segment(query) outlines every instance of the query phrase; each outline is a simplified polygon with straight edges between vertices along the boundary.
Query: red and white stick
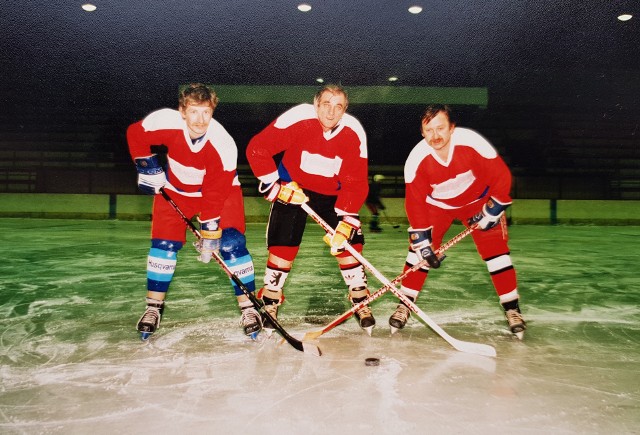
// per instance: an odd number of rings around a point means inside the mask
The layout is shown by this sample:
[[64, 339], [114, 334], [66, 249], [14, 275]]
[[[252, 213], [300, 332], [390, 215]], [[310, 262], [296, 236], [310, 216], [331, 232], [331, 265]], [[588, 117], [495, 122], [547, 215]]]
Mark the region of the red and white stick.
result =
[[[452, 337], [419, 308], [414, 302], [409, 299], [390, 281], [385, 277], [354, 248], [350, 244], [345, 242], [343, 247], [382, 283], [385, 286], [369, 297], [368, 299], [385, 289], [391, 290], [397, 297], [419, 317], [433, 330], [457, 350], [486, 356], [495, 357], [496, 353], [495, 348], [489, 345], [468, 342], [459, 340]], [[306, 202], [300, 205], [313, 220], [317, 222], [324, 230], [328, 234], [333, 236], [335, 230], [329, 226]], [[469, 233], [474, 230], [474, 226], [468, 229]]]

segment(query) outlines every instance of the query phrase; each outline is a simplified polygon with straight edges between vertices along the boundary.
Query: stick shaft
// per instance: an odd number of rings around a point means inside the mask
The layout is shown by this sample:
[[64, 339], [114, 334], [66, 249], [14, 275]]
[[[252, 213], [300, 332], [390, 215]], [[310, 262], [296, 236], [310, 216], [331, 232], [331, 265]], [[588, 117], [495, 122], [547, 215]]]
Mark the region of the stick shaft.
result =
[[[258, 310], [269, 319], [274, 327], [290, 345], [302, 352], [308, 351], [320, 357], [321, 351], [316, 345], [305, 343], [293, 337], [280, 325], [278, 321], [265, 310], [263, 305], [238, 277], [226, 264], [218, 252], [213, 252], [212, 256], [230, 278], [242, 291], [249, 299], [254, 306]], [[169, 195], [164, 188], [160, 188], [160, 192], [163, 197], [181, 217], [191, 232], [195, 235], [198, 240], [202, 239], [202, 236], [191, 220], [187, 217]]]
[[[397, 285], [406, 277], [411, 273], [414, 272], [428, 264], [426, 260], [421, 260], [390, 281], [382, 287], [370, 295], [364, 300], [353, 306], [347, 311], [327, 325], [322, 330], [313, 332], [307, 333], [306, 337], [310, 337], [316, 338], [334, 328], [352, 315], [364, 306], [369, 304], [380, 297], [389, 290]], [[442, 254], [460, 241], [472, 232], [475, 228], [471, 227], [464, 230], [442, 245], [435, 251], [436, 256]]]
[[[475, 353], [490, 356], [495, 356], [495, 349], [491, 346], [473, 343], [463, 342], [452, 337], [447, 333], [412, 301], [399, 290], [351, 245], [345, 242], [344, 245], [345, 249], [368, 270], [386, 287], [390, 290], [408, 307], [419, 317], [433, 330], [456, 349], [461, 351]], [[333, 237], [334, 231], [306, 202], [300, 205], [325, 231], [325, 232]]]

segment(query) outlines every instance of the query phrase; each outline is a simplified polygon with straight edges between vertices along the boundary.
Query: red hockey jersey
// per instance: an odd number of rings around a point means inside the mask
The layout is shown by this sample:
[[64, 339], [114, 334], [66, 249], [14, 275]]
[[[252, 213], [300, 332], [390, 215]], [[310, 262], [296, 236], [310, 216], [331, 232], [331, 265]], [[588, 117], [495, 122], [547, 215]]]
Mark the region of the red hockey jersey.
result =
[[151, 145], [165, 145], [167, 149], [167, 167], [165, 168], [168, 182], [165, 188], [186, 196], [203, 197], [203, 205], [200, 219], [207, 220], [220, 216], [225, 201], [233, 185], [240, 185], [237, 175], [237, 148], [234, 140], [221, 124], [212, 119], [206, 134], [194, 143], [189, 136], [186, 124], [179, 112], [171, 109], [161, 109], [150, 114], [142, 120], [131, 125], [127, 131], [127, 139], [132, 159], [151, 156]]
[[[349, 114], [344, 114], [338, 126], [329, 132], [324, 133], [313, 104], [301, 104], [290, 109], [251, 139], [247, 149], [247, 159], [255, 176], [266, 184], [279, 180], [297, 182], [301, 188], [326, 195], [336, 195], [337, 199], [335, 207], [338, 214], [358, 214], [366, 198], [368, 190], [368, 177], [367, 142], [365, 131], [358, 120]], [[276, 167], [274, 157], [284, 151], [279, 168]]]
[[438, 157], [436, 153], [424, 139], [417, 144], [410, 153], [405, 164], [404, 173], [406, 188], [405, 206], [410, 225], [414, 228], [426, 228], [431, 224], [428, 214], [431, 207], [449, 210], [456, 209], [477, 202], [482, 205], [491, 195], [503, 204], [511, 203], [510, 191], [511, 187], [511, 172], [492, 145], [483, 137], [475, 131], [457, 126], [452, 134], [448, 158], [444, 161]]

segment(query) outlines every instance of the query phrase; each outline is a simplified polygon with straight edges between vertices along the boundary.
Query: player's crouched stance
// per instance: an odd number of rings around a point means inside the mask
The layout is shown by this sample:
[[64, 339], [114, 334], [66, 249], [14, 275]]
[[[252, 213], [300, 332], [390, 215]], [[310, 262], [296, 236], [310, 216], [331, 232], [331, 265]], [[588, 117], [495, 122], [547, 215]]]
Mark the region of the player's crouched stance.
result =
[[[250, 291], [255, 291], [254, 270], [252, 259], [246, 247], [246, 241], [244, 235], [234, 228], [218, 229], [218, 218], [211, 221], [200, 223], [202, 239], [194, 244], [199, 253], [197, 259], [205, 264], [210, 262], [213, 255], [220, 255], [225, 263], [241, 280]], [[152, 246], [149, 253], [147, 267], [147, 282], [149, 291], [158, 291], [165, 296], [176, 265], [178, 252], [182, 247], [184, 243], [167, 240], [152, 239]], [[164, 308], [164, 296], [158, 298], [146, 297], [147, 308], [137, 323], [137, 329], [141, 334], [143, 339], [147, 338], [159, 328]], [[246, 334], [254, 338], [262, 328], [261, 316], [237, 285], [232, 282], [241, 312], [241, 324]]]
[[[349, 290], [348, 297], [351, 303], [355, 305], [368, 297], [370, 293], [367, 284], [367, 279], [362, 265], [341, 246], [346, 242], [361, 250], [364, 240], [358, 216], [351, 215], [337, 216], [334, 208], [336, 197], [303, 190], [295, 182], [283, 183], [277, 181], [268, 185], [261, 184], [261, 190], [267, 200], [273, 202], [269, 218], [267, 237], [269, 256], [265, 277], [264, 286], [259, 293], [265, 305], [265, 309], [273, 318], [277, 318], [278, 307], [284, 302], [283, 288], [300, 245], [306, 224], [307, 214], [299, 205], [306, 201], [327, 223], [335, 228], [333, 237], [325, 236], [324, 240], [330, 247], [331, 254], [337, 258], [343, 279]], [[375, 325], [375, 319], [369, 306], [367, 304], [355, 313], [361, 327], [370, 335]], [[264, 327], [266, 331], [272, 330], [269, 320], [265, 318]]]
[[[421, 120], [421, 131], [423, 138], [412, 150], [405, 164], [404, 174], [406, 185], [405, 206], [409, 223], [410, 244], [405, 270], [424, 259], [429, 265], [407, 275], [401, 284], [401, 289], [406, 296], [415, 302], [431, 269], [439, 267], [440, 259], [435, 258], [434, 251], [441, 243], [445, 234], [455, 219], [477, 228], [472, 234], [478, 253], [484, 261], [512, 333], [522, 340], [526, 326], [520, 310], [516, 272], [511, 260], [504, 211], [510, 204], [511, 172], [491, 144], [478, 133], [472, 130], [456, 126], [452, 114], [451, 108], [445, 105], [431, 105], [426, 108]], [[401, 304], [388, 320], [393, 332], [404, 327], [410, 314], [409, 308]]]
[[[164, 302], [176, 268], [178, 253], [186, 242], [186, 220], [198, 216], [201, 237], [197, 245], [200, 262], [209, 263], [213, 257], [218, 255], [249, 292], [255, 292], [254, 268], [252, 259], [246, 247], [244, 205], [241, 188], [237, 174], [237, 148], [232, 136], [212, 117], [218, 101], [215, 91], [205, 84], [193, 83], [180, 91], [178, 110], [160, 109], [131, 125], [126, 132], [129, 150], [138, 172], [138, 187], [143, 193], [154, 195], [151, 229], [151, 244], [147, 264], [147, 308], [135, 326], [145, 340], [159, 328], [165, 306]], [[262, 326], [261, 317], [243, 290], [231, 280], [242, 313], [241, 320], [245, 333], [254, 337]], [[162, 189], [179, 209], [183, 216], [160, 193]]]
[[[325, 85], [315, 94], [313, 104], [300, 104], [286, 111], [251, 139], [247, 147], [246, 155], [253, 173], [260, 181], [260, 190], [267, 200], [273, 202], [269, 217], [267, 233], [268, 256], [262, 295], [266, 310], [275, 318], [278, 307], [284, 299], [283, 288], [299, 249], [308, 215], [301, 204], [308, 196], [308, 206], [334, 230], [335, 235], [326, 241], [331, 245], [331, 252], [337, 260], [343, 279], [349, 290], [349, 298], [355, 305], [369, 295], [364, 267], [342, 247], [346, 239], [360, 252], [364, 244], [358, 213], [367, 195], [368, 187], [368, 159], [366, 133], [358, 120], [346, 112], [348, 105], [347, 92], [339, 85]], [[361, 327], [371, 334], [375, 321], [367, 305], [356, 313]]]

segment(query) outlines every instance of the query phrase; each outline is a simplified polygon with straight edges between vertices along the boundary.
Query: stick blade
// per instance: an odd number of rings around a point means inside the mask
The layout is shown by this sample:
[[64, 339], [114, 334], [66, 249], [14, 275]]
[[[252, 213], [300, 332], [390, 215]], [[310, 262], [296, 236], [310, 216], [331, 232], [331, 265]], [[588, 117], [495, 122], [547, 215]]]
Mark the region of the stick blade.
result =
[[318, 357], [322, 355], [321, 349], [317, 346], [311, 343], [306, 342], [301, 340], [298, 340], [292, 337], [288, 341], [284, 336], [279, 343], [281, 345], [287, 341], [291, 345], [296, 349], [304, 353], [311, 354]]
[[311, 331], [304, 334], [302, 341], [314, 340], [321, 336], [324, 332], [324, 330], [321, 330], [317, 331]]
[[465, 341], [456, 340], [453, 345], [457, 350], [468, 353], [491, 357], [496, 357], [497, 355], [495, 348], [489, 345], [479, 343], [463, 342]]
[[322, 352], [320, 348], [314, 344], [303, 341], [302, 340], [303, 352], [311, 354], [318, 357], [322, 355]]

